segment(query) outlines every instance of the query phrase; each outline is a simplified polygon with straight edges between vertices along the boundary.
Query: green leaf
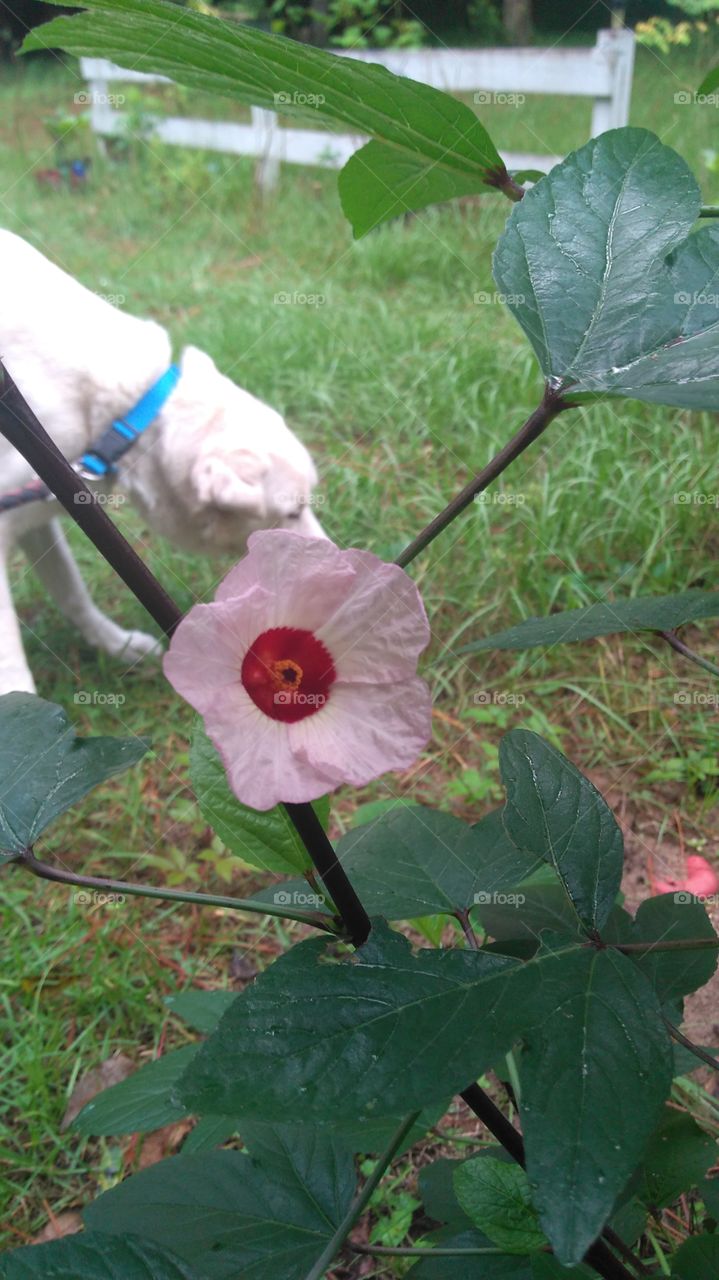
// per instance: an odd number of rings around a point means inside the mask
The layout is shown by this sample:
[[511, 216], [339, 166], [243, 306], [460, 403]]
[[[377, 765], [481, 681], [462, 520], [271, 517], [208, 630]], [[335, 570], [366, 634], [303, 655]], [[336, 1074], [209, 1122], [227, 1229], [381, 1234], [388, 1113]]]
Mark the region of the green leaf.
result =
[[[427, 1257], [422, 1259], [407, 1272], [407, 1280], [482, 1280], [532, 1280], [528, 1259], [520, 1256], [444, 1256], [432, 1257], [432, 1250], [427, 1248]], [[491, 1241], [481, 1233], [470, 1228], [459, 1230], [455, 1227], [446, 1227], [423, 1238], [422, 1244], [451, 1249], [462, 1249], [493, 1248]]]
[[565, 935], [584, 936], [579, 920], [562, 884], [520, 884], [512, 891], [491, 895], [488, 902], [478, 902], [475, 911], [488, 935], [497, 941], [509, 941], [519, 939], [534, 939], [538, 946], [541, 932], [547, 930]]
[[538, 735], [528, 730], [514, 730], [503, 737], [500, 747], [500, 768], [507, 795], [503, 821], [509, 837], [518, 847], [549, 863], [562, 881], [579, 917], [589, 930], [600, 930], [612, 910], [620, 885], [623, 862], [623, 842], [621, 832], [611, 812], [598, 791], [565, 756]]
[[702, 82], [698, 90], [698, 95], [706, 95], [712, 93], [719, 85], [719, 65], [708, 73]]
[[472, 1227], [471, 1221], [457, 1199], [454, 1180], [455, 1175], [465, 1162], [461, 1160], [443, 1157], [424, 1167], [419, 1172], [419, 1191], [426, 1215], [435, 1221], [464, 1229]]
[[598, 602], [586, 607], [569, 610], [543, 617], [528, 618], [512, 627], [474, 642], [460, 649], [460, 653], [477, 652], [485, 650], [520, 650], [582, 641], [605, 635], [649, 631], [673, 630], [684, 624], [719, 615], [719, 592], [689, 590], [679, 594], [654, 597], [641, 597], [611, 602]]
[[221, 1146], [227, 1141], [234, 1136], [238, 1129], [238, 1122], [232, 1117], [218, 1116], [203, 1116], [188, 1135], [182, 1145], [182, 1154], [186, 1155], [211, 1150]]
[[[191, 781], [202, 813], [227, 847], [250, 865], [279, 874], [301, 873], [312, 868], [312, 862], [284, 807], [280, 806], [265, 812], [258, 812], [243, 805], [231, 791], [223, 764], [215, 748], [198, 723], [193, 739], [190, 758]], [[329, 799], [323, 798], [313, 806], [325, 827], [329, 816]]]
[[174, 1122], [188, 1114], [186, 1109], [173, 1100], [172, 1093], [184, 1071], [197, 1051], [198, 1045], [191, 1045], [169, 1052], [159, 1059], [143, 1066], [126, 1079], [100, 1093], [85, 1105], [73, 1123], [72, 1128], [83, 1135], [104, 1136], [150, 1131]]
[[704, 1176], [716, 1157], [716, 1143], [688, 1114], [665, 1108], [658, 1128], [651, 1136], [636, 1178], [635, 1196], [649, 1209], [661, 1209], [678, 1199], [681, 1194], [702, 1183]]
[[674, 1255], [671, 1264], [671, 1273], [673, 1280], [715, 1280], [719, 1272], [719, 1235], [703, 1234], [686, 1240]]
[[222, 990], [206, 990], [190, 988], [182, 992], [174, 993], [164, 998], [164, 1002], [170, 1011], [193, 1029], [203, 1034], [207, 1034], [213, 1031], [224, 1014], [237, 997], [238, 992]]
[[505, 833], [500, 809], [472, 827], [450, 814], [420, 806], [399, 806], [371, 822], [349, 831], [339, 842], [336, 850], [344, 868], [369, 914], [396, 920], [470, 909], [477, 895], [492, 896], [495, 891], [512, 887], [535, 870], [540, 861], [519, 851]]
[[63, 709], [30, 694], [14, 692], [0, 697], [0, 848], [7, 856], [0, 855], [0, 862], [22, 854], [57, 816], [69, 808], [100, 783], [136, 764], [150, 747], [142, 739], [78, 738]]
[[178, 1090], [188, 1109], [216, 1114], [255, 1115], [258, 1119], [296, 1121], [298, 1104], [308, 1120], [318, 1114], [333, 1122], [350, 1118], [354, 1124], [416, 1109], [444, 1100], [490, 1066], [511, 1047], [519, 1027], [543, 1015], [536, 998], [538, 976], [533, 965], [522, 966], [506, 957], [462, 950], [423, 950], [413, 953], [407, 940], [379, 923], [354, 962], [332, 963], [324, 938], [304, 941], [277, 961], [240, 995], [189, 1066]]
[[626, 957], [615, 951], [585, 948], [566, 956], [555, 966], [541, 965], [542, 1003], [547, 1015], [526, 1034], [520, 1065], [522, 1088], [521, 1112], [530, 1185], [542, 1226], [562, 1264], [577, 1264], [601, 1230], [618, 1196], [641, 1158], [671, 1086], [673, 1061], [670, 1041], [650, 983]]
[[451, 96], [409, 78], [396, 76], [382, 67], [339, 56], [239, 24], [218, 22], [215, 18], [188, 11], [178, 14], [177, 7], [162, 0], [82, 0], [82, 7], [92, 12], [58, 19], [29, 33], [23, 49], [59, 47], [76, 54], [107, 57], [136, 70], [162, 73], [189, 87], [230, 96], [244, 103], [277, 110], [287, 114], [347, 126], [374, 139], [368, 158], [350, 162], [349, 174], [342, 181], [342, 204], [358, 235], [404, 208], [414, 209], [459, 195], [490, 190], [507, 178], [506, 169], [490, 137], [470, 107]]
[[[687, 902], [678, 901], [682, 894], [669, 893], [647, 899], [638, 907], [631, 938], [632, 942], [665, 942], [686, 939], [716, 939], [716, 934], [706, 910], [702, 904], [691, 899]], [[662, 1004], [666, 1004], [691, 993], [709, 982], [716, 969], [719, 951], [712, 950], [663, 951], [633, 956], [633, 960], [650, 980]]]
[[171, 1247], [207, 1280], [269, 1280], [302, 1280], [321, 1253], [347, 1209], [355, 1190], [355, 1172], [351, 1153], [318, 1135], [286, 1133], [278, 1129], [272, 1140], [266, 1131], [255, 1143], [247, 1131], [251, 1155], [230, 1151], [174, 1156], [130, 1178], [96, 1200], [85, 1211], [84, 1218], [91, 1228], [121, 1237], [135, 1229], [164, 1247]]
[[531, 1259], [531, 1274], [532, 1280], [596, 1280], [596, 1272], [593, 1268], [583, 1265], [577, 1267], [567, 1268], [563, 1266], [552, 1255], [541, 1255]]
[[650, 402], [700, 409], [719, 409], [719, 313], [715, 292], [719, 258], [719, 228], [710, 225], [690, 235], [700, 211], [701, 197], [697, 182], [683, 159], [647, 130], [626, 127], [602, 134], [569, 156], [515, 204], [494, 256], [494, 277], [535, 350], [546, 378], [571, 401], [573, 391], [627, 396]]
[[538, 1224], [538, 1215], [532, 1204], [527, 1174], [519, 1165], [489, 1158], [465, 1161], [455, 1173], [454, 1181], [457, 1198], [473, 1224], [495, 1244], [511, 1254], [530, 1254], [546, 1247], [546, 1237]]
[[169, 1252], [131, 1234], [124, 1234], [124, 1239], [112, 1239], [102, 1232], [87, 1232], [49, 1243], [13, 1250], [0, 1257], [0, 1280], [80, 1280], [150, 1280], [201, 1280], [200, 1276]]

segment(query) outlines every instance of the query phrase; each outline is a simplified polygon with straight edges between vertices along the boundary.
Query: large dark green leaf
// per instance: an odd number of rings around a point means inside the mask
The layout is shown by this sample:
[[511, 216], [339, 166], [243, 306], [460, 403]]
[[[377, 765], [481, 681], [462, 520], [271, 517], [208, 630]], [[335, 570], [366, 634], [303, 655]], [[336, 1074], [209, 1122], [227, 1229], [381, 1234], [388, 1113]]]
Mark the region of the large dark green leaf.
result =
[[245, 1130], [251, 1155], [229, 1151], [172, 1157], [130, 1178], [88, 1206], [84, 1216], [90, 1228], [120, 1236], [133, 1229], [162, 1246], [171, 1247], [192, 1266], [196, 1266], [204, 1280], [272, 1280], [302, 1280], [330, 1238], [349, 1205], [356, 1185], [352, 1154], [328, 1140], [309, 1133], [285, 1133], [278, 1128], [272, 1137], [266, 1129], [254, 1143], [250, 1130]]
[[500, 748], [500, 768], [507, 795], [503, 821], [511, 840], [519, 847], [549, 863], [563, 882], [581, 920], [591, 930], [600, 930], [613, 906], [619, 889], [623, 862], [623, 842], [621, 832], [608, 806], [591, 782], [555, 748], [536, 734], [526, 730], [514, 730], [504, 736]]
[[526, 1034], [520, 1065], [522, 1088], [521, 1112], [532, 1196], [543, 1227], [561, 1263], [577, 1264], [606, 1222], [617, 1197], [640, 1160], [670, 1088], [673, 1063], [671, 1046], [651, 984], [626, 957], [615, 951], [586, 948], [564, 957], [556, 966], [541, 965], [544, 1019]]
[[715, 1280], [719, 1274], [719, 1234], [706, 1234], [687, 1239], [672, 1258], [671, 1273], [673, 1280]]
[[396, 213], [483, 189], [488, 192], [507, 172], [487, 132], [467, 104], [409, 78], [395, 76], [382, 67], [339, 56], [292, 41], [193, 12], [178, 13], [176, 6], [160, 0], [82, 0], [83, 7], [92, 12], [57, 19], [29, 34], [25, 49], [61, 47], [72, 53], [107, 57], [136, 70], [163, 73], [192, 88], [228, 95], [242, 102], [276, 110], [278, 95], [282, 113], [345, 125], [353, 132], [369, 134], [377, 145], [352, 164], [341, 190], [344, 208], [359, 234]]
[[[716, 940], [716, 934], [705, 907], [694, 900], [678, 901], [683, 895], [669, 893], [647, 899], [638, 907], [631, 938], [632, 942], [665, 942], [692, 939]], [[700, 950], [658, 951], [633, 957], [635, 962], [649, 978], [663, 1005], [689, 994], [708, 982], [716, 969], [719, 952], [715, 949]]]
[[187, 1115], [186, 1109], [173, 1100], [172, 1092], [197, 1050], [196, 1044], [166, 1053], [158, 1060], [145, 1064], [126, 1079], [100, 1093], [83, 1107], [73, 1124], [73, 1128], [82, 1134], [95, 1136], [124, 1134], [150, 1131], [171, 1123]]
[[87, 1232], [50, 1243], [14, 1250], [0, 1257], [0, 1280], [202, 1280], [201, 1276], [169, 1252], [133, 1235], [131, 1223], [121, 1239], [111, 1238], [101, 1232]]
[[630, 632], [672, 630], [683, 624], [719, 615], [719, 592], [689, 590], [679, 594], [654, 597], [640, 597], [610, 602], [598, 602], [586, 607], [569, 610], [544, 617], [529, 618], [505, 630], [471, 643], [458, 651], [464, 653], [495, 649], [520, 650], [586, 640], [610, 634]]
[[577, 1267], [565, 1268], [552, 1255], [541, 1255], [531, 1259], [531, 1272], [532, 1280], [596, 1280], [596, 1271], [589, 1266], [581, 1265]]
[[181, 1099], [192, 1111], [251, 1115], [268, 1120], [296, 1121], [298, 1104], [309, 1120], [316, 1113], [332, 1121], [351, 1118], [353, 1122], [414, 1110], [438, 1102], [462, 1088], [510, 1048], [519, 1028], [543, 1015], [535, 997], [539, 977], [533, 965], [522, 966], [507, 957], [459, 950], [412, 952], [407, 940], [378, 923], [355, 963], [331, 963], [326, 940], [313, 939], [296, 946], [261, 975], [231, 1006], [215, 1033], [202, 1045], [180, 1084]]
[[566, 935], [585, 936], [578, 917], [561, 883], [548, 884], [521, 884], [511, 891], [490, 895], [488, 903], [480, 900], [476, 907], [476, 914], [490, 938], [503, 942], [521, 939], [533, 939], [538, 946], [540, 935], [545, 930]]
[[454, 1183], [458, 1200], [473, 1224], [495, 1244], [510, 1254], [530, 1254], [546, 1248], [546, 1236], [539, 1226], [537, 1211], [533, 1208], [527, 1175], [519, 1165], [489, 1158], [478, 1158], [464, 1161], [455, 1172]]
[[[251, 865], [279, 874], [301, 873], [312, 868], [312, 862], [284, 807], [278, 806], [268, 811], [258, 812], [243, 805], [231, 791], [223, 764], [215, 748], [198, 723], [193, 739], [190, 760], [191, 781], [202, 813], [228, 848]], [[323, 797], [314, 807], [321, 821], [326, 825], [329, 812], [329, 800]]]
[[197, 988], [191, 988], [184, 991], [172, 994], [166, 997], [164, 1002], [170, 1011], [193, 1029], [206, 1035], [215, 1029], [221, 1018], [237, 997], [237, 991], [217, 990], [205, 990]]
[[50, 823], [100, 783], [138, 762], [148, 749], [148, 744], [140, 739], [78, 738], [63, 709], [29, 694], [14, 692], [0, 697], [0, 862], [18, 855], [31, 846]]
[[684, 160], [646, 129], [617, 129], [596, 137], [557, 166], [515, 205], [494, 257], [494, 276], [534, 347], [544, 373], [558, 389], [579, 393], [629, 396], [647, 401], [694, 408], [719, 409], [719, 310], [716, 287], [719, 264], [719, 228], [710, 225], [690, 235], [701, 206], [700, 188]]
[[370, 915], [381, 915], [388, 919], [405, 919], [472, 908], [478, 895], [483, 901], [497, 890], [510, 888], [531, 873], [540, 862], [518, 850], [505, 833], [500, 809], [472, 827], [450, 814], [420, 806], [401, 806], [362, 826], [349, 831], [338, 843], [337, 851], [344, 868]]

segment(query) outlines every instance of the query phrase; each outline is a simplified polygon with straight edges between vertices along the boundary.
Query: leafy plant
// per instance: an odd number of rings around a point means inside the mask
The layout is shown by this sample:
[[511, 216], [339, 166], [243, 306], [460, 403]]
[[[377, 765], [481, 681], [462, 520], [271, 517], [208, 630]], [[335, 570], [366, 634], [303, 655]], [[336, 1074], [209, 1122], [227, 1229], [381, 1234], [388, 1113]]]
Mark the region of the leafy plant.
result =
[[[719, 408], [717, 304], [704, 302], [719, 268], [719, 232], [694, 226], [704, 211], [697, 183], [682, 158], [645, 129], [614, 130], [581, 148], [526, 191], [507, 175], [489, 134], [460, 103], [372, 68], [151, 0], [82, 0], [87, 13], [59, 19], [41, 36], [74, 52], [103, 54], [266, 106], [274, 93], [306, 94], [322, 82], [324, 118], [353, 124], [373, 137], [340, 175], [340, 192], [358, 234], [400, 211], [482, 189], [502, 191], [514, 204], [494, 257], [495, 279], [536, 354], [545, 381], [541, 401], [508, 443], [389, 566], [356, 552], [339, 553], [323, 590], [303, 582], [304, 567], [328, 552], [318, 541], [303, 562], [293, 538], [293, 580], [283, 581], [281, 557], [262, 582], [247, 581], [254, 550], [220, 587], [221, 618], [256, 627], [258, 610], [279, 607], [299, 584], [305, 626], [272, 624], [237, 656], [232, 626], [200, 632], [218, 603], [183, 616], [87, 495], [83, 480], [54, 449], [6, 372], [0, 397], [0, 429], [69, 508], [173, 642], [168, 672], [188, 661], [187, 633], [216, 659], [187, 679], [230, 735], [237, 735], [236, 708], [254, 702], [247, 778], [265, 772], [285, 803], [258, 813], [239, 802], [238, 763], [218, 730], [220, 756], [199, 728], [192, 751], [193, 784], [201, 811], [228, 850], [260, 870], [294, 877], [245, 901], [127, 884], [128, 893], [205, 903], [297, 921], [312, 929], [235, 997], [197, 990], [180, 996], [173, 1008], [206, 1038], [174, 1051], [88, 1104], [75, 1122], [82, 1133], [136, 1132], [179, 1117], [198, 1120], [184, 1152], [128, 1178], [86, 1207], [83, 1238], [3, 1255], [0, 1275], [255, 1276], [259, 1280], [321, 1280], [343, 1251], [415, 1260], [411, 1274], [535, 1280], [593, 1276], [622, 1280], [657, 1269], [683, 1280], [714, 1280], [718, 1263], [706, 1132], [668, 1107], [674, 1078], [687, 1070], [676, 1049], [715, 1069], [716, 1059], [681, 1033], [682, 1001], [713, 976], [719, 943], [703, 903], [682, 892], [649, 899], [633, 917], [620, 905], [623, 833], [606, 799], [566, 754], [540, 713], [516, 715], [516, 704], [478, 706], [469, 722], [504, 731], [497, 755], [504, 805], [473, 822], [405, 801], [368, 813], [333, 846], [316, 786], [360, 740], [378, 678], [421, 650], [426, 627], [412, 583], [401, 573], [560, 416], [608, 397], [713, 410]], [[93, 786], [141, 757], [124, 743], [77, 742], [58, 708], [14, 694], [0, 701], [2, 795], [0, 839], [16, 868], [72, 883], [119, 886], [47, 867], [33, 856], [34, 836]], [[715, 677], [719, 668], [677, 636], [677, 628], [716, 614], [717, 592], [690, 590], [679, 596], [599, 603], [472, 642], [467, 651], [513, 649], [634, 631], [650, 634]], [[423, 1210], [441, 1228], [402, 1246], [418, 1201], [406, 1192], [361, 1240], [352, 1234], [394, 1160], [444, 1114], [456, 1093], [490, 1131], [498, 1146], [434, 1164], [419, 1183]], [[348, 577], [370, 566], [394, 591], [387, 605], [401, 653], [383, 651], [380, 622], [367, 620], [376, 595], [362, 597], [344, 653], [324, 646]], [[302, 735], [291, 694], [310, 672], [331, 702], [338, 670], [331, 751], [321, 754], [321, 733]], [[668, 1259], [646, 1217], [697, 1185], [704, 1190], [685, 1238]], [[386, 680], [386, 720], [411, 733], [421, 681], [396, 705], [396, 685]], [[521, 1134], [480, 1083], [491, 1072], [506, 1083]], [[355, 725], [342, 716], [342, 687], [362, 686]], [[261, 716], [287, 749], [279, 771]], [[393, 925], [420, 920], [425, 947]], [[215, 1149], [238, 1134], [245, 1150]], [[262, 534], [262, 545], [279, 547], [285, 535]], [[291, 639], [305, 666], [284, 652]], [[371, 720], [377, 742], [388, 726]]]

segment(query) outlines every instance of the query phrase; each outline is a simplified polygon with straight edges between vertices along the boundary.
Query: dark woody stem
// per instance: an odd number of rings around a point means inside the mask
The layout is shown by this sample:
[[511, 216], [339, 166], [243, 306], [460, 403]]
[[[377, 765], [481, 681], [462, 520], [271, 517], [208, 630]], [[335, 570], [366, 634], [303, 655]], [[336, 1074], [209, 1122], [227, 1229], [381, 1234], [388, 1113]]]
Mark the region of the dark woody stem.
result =
[[715, 676], [719, 676], [719, 667], [708, 659], [697, 653], [684, 643], [674, 631], [659, 631], [657, 634], [669, 644], [675, 651], [681, 655]]

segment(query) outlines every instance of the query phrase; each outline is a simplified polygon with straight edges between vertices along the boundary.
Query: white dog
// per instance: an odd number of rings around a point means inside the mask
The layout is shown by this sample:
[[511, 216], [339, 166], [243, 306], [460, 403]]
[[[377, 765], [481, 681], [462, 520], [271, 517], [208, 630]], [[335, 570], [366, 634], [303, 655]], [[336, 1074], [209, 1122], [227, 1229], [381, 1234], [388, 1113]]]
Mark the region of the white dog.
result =
[[[92, 485], [102, 493], [128, 495], [150, 526], [177, 545], [196, 552], [243, 554], [248, 535], [257, 528], [288, 527], [312, 537], [323, 533], [308, 504], [317, 478], [310, 456], [277, 413], [219, 373], [210, 357], [189, 346], [179, 358], [179, 380], [153, 421], [118, 463], [115, 474]], [[0, 229], [0, 357], [44, 427], [69, 459], [76, 463], [97, 442], [112, 422], [125, 417], [171, 366], [171, 339], [159, 324], [129, 316], [75, 281], [18, 236]], [[122, 629], [99, 610], [86, 589], [57, 520], [59, 507], [54, 501], [37, 501], [0, 513], [0, 694], [13, 690], [34, 691], [8, 582], [7, 561], [11, 547], [18, 542], [54, 600], [90, 643], [130, 664], [158, 646], [151, 636]], [[0, 438], [0, 496], [27, 485], [34, 477], [22, 457]]]

